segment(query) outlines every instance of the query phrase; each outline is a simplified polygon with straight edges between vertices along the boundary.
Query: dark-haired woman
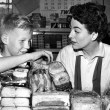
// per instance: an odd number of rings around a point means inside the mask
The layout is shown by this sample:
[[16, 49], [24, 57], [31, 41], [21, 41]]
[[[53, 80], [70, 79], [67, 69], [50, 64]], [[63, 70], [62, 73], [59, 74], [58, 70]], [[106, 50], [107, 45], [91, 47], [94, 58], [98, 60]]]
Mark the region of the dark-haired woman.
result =
[[72, 17], [70, 25], [71, 25], [71, 31], [69, 35], [70, 41], [71, 39], [71, 44], [63, 48], [59, 53], [56, 60], [62, 62], [62, 63], [65, 67], [68, 73], [69, 74], [73, 89], [79, 90], [83, 90], [94, 91], [101, 95], [109, 88], [110, 84], [110, 46], [104, 43], [102, 43], [102, 40], [106, 35], [108, 31], [107, 26], [107, 18], [104, 12], [105, 9], [106, 8], [101, 5], [93, 3], [88, 3], [84, 4], [81, 4], [73, 6], [70, 8], [70, 12]]

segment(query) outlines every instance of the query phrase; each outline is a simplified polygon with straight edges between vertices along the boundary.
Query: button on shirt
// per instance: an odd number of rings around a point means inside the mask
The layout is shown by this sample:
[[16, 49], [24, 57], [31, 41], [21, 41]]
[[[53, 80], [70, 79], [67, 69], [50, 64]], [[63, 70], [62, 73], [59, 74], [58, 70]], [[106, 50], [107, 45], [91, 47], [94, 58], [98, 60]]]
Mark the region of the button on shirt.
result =
[[92, 81], [93, 79], [94, 71], [98, 57], [99, 56], [101, 56], [103, 58], [102, 61], [101, 78], [101, 93], [102, 95], [104, 91], [110, 87], [110, 46], [101, 42], [99, 45], [99, 50], [95, 56], [91, 59], [88, 60], [83, 54], [82, 51], [75, 52], [72, 47], [72, 45], [69, 45], [62, 49], [59, 53], [56, 60], [62, 62], [62, 63], [66, 69], [70, 77], [70, 80], [72, 84], [73, 89], [74, 87], [74, 83], [75, 67], [76, 57], [77, 55], [81, 55], [81, 76], [82, 90], [87, 90], [91, 91], [93, 89], [93, 85]]

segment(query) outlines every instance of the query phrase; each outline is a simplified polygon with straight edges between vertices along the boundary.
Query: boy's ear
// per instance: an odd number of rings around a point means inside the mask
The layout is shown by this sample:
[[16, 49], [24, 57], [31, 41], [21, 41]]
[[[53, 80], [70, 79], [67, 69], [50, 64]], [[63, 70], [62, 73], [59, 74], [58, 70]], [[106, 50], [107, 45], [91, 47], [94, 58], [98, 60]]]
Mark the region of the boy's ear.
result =
[[1, 36], [1, 39], [4, 44], [7, 44], [8, 38], [9, 37], [5, 34]]
[[98, 33], [93, 32], [92, 35], [92, 39], [93, 41], [97, 39], [98, 35]]

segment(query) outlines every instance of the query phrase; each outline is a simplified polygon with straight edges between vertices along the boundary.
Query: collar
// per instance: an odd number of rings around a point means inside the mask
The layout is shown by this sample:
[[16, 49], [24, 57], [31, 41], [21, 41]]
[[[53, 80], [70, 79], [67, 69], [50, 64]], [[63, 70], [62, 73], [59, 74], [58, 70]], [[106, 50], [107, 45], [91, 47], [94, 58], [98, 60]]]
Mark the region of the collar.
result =
[[[99, 49], [96, 54], [93, 54], [95, 55], [91, 58], [94, 59], [96, 57], [100, 57], [98, 56], [103, 57], [105, 56], [104, 45], [101, 41], [99, 44]], [[82, 50], [80, 50], [76, 52], [76, 56], [80, 56], [78, 55], [83, 56], [84, 56], [84, 54]]]

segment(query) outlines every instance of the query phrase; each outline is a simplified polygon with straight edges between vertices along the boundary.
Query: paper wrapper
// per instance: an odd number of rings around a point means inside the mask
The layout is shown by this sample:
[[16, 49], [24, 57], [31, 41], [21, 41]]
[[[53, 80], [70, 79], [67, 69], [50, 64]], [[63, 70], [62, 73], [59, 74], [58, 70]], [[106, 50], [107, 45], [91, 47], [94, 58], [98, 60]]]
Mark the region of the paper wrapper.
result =
[[51, 63], [50, 63], [49, 67], [49, 71], [50, 75], [52, 78], [52, 80], [57, 91], [64, 91], [69, 92], [72, 88], [72, 84], [71, 84], [69, 75], [61, 62], [55, 61]]
[[[26, 75], [25, 76], [24, 78], [23, 77], [15, 77], [13, 73], [15, 73], [17, 69], [17, 71], [19, 71], [19, 73], [22, 76], [22, 74], [24, 74], [24, 72], [21, 71], [21, 70], [29, 70], [24, 68], [14, 68], [15, 69], [7, 70], [7, 71], [3, 72], [0, 75], [1, 84], [2, 86], [24, 86], [24, 87], [27, 87], [29, 86], [27, 82], [28, 82], [28, 73], [29, 73], [29, 71], [27, 71]], [[19, 71], [20, 70], [20, 71]]]
[[31, 65], [32, 65], [31, 69], [30, 84], [33, 94], [35, 92], [45, 92], [53, 90], [53, 86], [51, 78], [48, 71], [48, 65], [39, 63], [37, 62], [32, 62]]
[[30, 85], [33, 93], [36, 92], [45, 92], [53, 90], [52, 89], [52, 82], [50, 77], [48, 73], [48, 70], [43, 69], [39, 69], [35, 71], [34, 71], [31, 76], [30, 79]]

